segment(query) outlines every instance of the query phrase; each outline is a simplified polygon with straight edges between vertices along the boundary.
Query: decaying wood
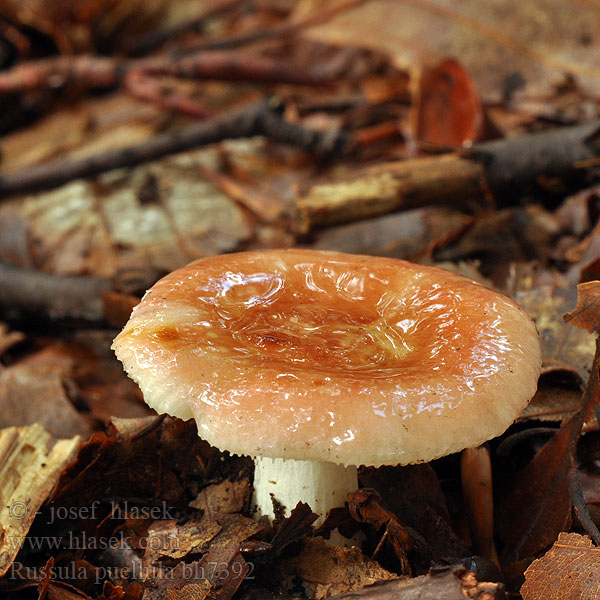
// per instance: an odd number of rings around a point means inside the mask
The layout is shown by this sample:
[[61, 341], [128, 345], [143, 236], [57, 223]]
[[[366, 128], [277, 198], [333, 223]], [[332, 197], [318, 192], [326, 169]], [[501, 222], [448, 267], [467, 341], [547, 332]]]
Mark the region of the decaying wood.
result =
[[599, 120], [586, 124], [475, 145], [468, 153], [456, 153], [377, 165], [347, 180], [315, 185], [297, 200], [297, 204], [302, 231], [306, 232], [321, 227], [360, 220], [400, 210], [436, 204], [464, 205], [468, 203], [483, 203], [495, 199], [500, 206], [512, 203], [511, 194], [543, 177], [563, 177], [580, 169], [598, 165], [600, 159]]
[[2, 503], [0, 513], [0, 576], [5, 574], [13, 562], [41, 505], [47, 498], [63, 469], [74, 453], [80, 442], [80, 436], [54, 442], [51, 436], [38, 423], [24, 427], [10, 427], [0, 431], [0, 498]]
[[109, 280], [89, 277], [78, 277], [56, 276], [12, 266], [0, 261], [0, 308], [10, 317], [36, 316], [38, 318], [42, 315], [51, 319], [79, 319], [92, 322], [98, 322], [104, 320], [102, 292], [110, 288]]
[[52, 188], [77, 178], [93, 176], [116, 168], [131, 167], [172, 154], [230, 139], [246, 138], [260, 135], [278, 142], [291, 145], [323, 157], [335, 154], [347, 146], [349, 137], [340, 131], [322, 132], [308, 129], [284, 120], [282, 114], [282, 105], [276, 100], [265, 100], [241, 109], [234, 110], [215, 119], [190, 125], [181, 130], [157, 135], [140, 144], [102, 153], [88, 158], [59, 160], [39, 166], [0, 176], [0, 196]]
[[375, 217], [396, 211], [436, 204], [464, 204], [466, 200], [482, 200], [486, 193], [483, 168], [481, 163], [452, 154], [378, 165], [351, 179], [332, 183], [316, 185], [298, 199], [300, 230], [306, 232], [317, 228]]
[[495, 583], [479, 582], [474, 573], [468, 571], [461, 566], [453, 566], [439, 573], [433, 573], [410, 579], [398, 579], [375, 584], [350, 593], [333, 596], [331, 600], [441, 600], [463, 600], [471, 598], [481, 600], [499, 600], [506, 597], [502, 583]]

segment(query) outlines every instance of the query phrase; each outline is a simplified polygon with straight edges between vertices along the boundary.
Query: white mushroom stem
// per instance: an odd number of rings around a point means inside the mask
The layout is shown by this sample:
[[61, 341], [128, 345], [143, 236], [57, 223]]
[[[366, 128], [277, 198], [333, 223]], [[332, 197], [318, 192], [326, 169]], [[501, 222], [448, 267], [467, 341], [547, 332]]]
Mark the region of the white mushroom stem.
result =
[[276, 458], [255, 457], [254, 500], [259, 516], [265, 515], [273, 519], [273, 498], [285, 507], [287, 515], [300, 502], [307, 503], [320, 518], [314, 524], [319, 526], [332, 508], [343, 506], [349, 493], [358, 489], [357, 467], [353, 466], [345, 466], [327, 462], [308, 461]]

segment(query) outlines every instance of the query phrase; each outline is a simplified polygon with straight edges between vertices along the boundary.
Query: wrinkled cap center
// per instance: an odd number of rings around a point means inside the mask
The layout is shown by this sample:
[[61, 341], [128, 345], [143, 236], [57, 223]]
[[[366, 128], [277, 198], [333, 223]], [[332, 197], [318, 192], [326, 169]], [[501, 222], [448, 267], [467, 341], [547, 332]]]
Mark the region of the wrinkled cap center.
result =
[[[395, 314], [389, 320], [379, 304], [384, 296], [379, 283], [366, 281], [365, 274], [346, 273], [343, 278], [332, 279], [328, 273], [314, 268], [295, 271], [294, 276], [262, 273], [243, 274], [230, 272], [219, 278], [214, 278], [196, 289], [204, 320], [176, 330], [165, 326], [156, 333], [164, 341], [195, 337], [194, 327], [203, 335], [202, 343], [215, 352], [228, 352], [228, 358], [252, 356], [260, 360], [318, 370], [362, 371], [396, 369], [411, 352], [411, 323]], [[203, 322], [207, 327], [202, 334]]]
[[358, 316], [324, 307], [307, 304], [292, 306], [279, 306], [275, 304], [270, 311], [248, 310], [232, 324], [234, 335], [241, 347], [271, 358], [304, 365], [311, 368], [330, 366], [337, 369], [364, 370], [375, 368], [396, 367], [398, 363], [411, 349], [406, 338], [382, 319], [366, 323]]

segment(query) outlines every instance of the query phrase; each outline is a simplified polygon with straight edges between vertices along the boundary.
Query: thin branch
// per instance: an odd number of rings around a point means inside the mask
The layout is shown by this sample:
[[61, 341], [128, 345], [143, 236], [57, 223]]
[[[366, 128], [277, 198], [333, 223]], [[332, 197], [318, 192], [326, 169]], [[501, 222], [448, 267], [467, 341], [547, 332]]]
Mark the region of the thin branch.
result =
[[0, 73], [0, 93], [18, 93], [38, 91], [45, 88], [56, 89], [75, 83], [80, 87], [93, 88], [109, 88], [119, 85], [127, 75], [137, 71], [154, 76], [167, 75], [184, 78], [207, 79], [230, 81], [247, 81], [263, 83], [286, 83], [304, 85], [321, 85], [331, 83], [326, 77], [306, 71], [287, 62], [268, 57], [256, 56], [230, 51], [199, 51], [184, 56], [164, 55], [147, 58], [126, 60], [119, 58], [90, 55], [62, 56], [24, 62]]
[[274, 141], [291, 145], [322, 157], [329, 157], [341, 152], [349, 146], [349, 137], [343, 132], [322, 132], [308, 129], [285, 121], [282, 117], [282, 107], [275, 99], [256, 103], [242, 109], [228, 113], [212, 120], [193, 124], [182, 130], [157, 135], [140, 144], [102, 153], [88, 158], [78, 159], [64, 159], [0, 176], [0, 197], [21, 193], [53, 188], [78, 178], [94, 176], [114, 169], [135, 166], [169, 155], [229, 139], [237, 139], [262, 135]]
[[89, 277], [71, 276], [59, 276], [21, 268], [0, 262], [0, 310], [9, 319], [28, 317], [44, 317], [52, 320], [73, 319], [89, 322], [102, 322], [104, 318], [101, 293], [111, 288], [108, 280]]

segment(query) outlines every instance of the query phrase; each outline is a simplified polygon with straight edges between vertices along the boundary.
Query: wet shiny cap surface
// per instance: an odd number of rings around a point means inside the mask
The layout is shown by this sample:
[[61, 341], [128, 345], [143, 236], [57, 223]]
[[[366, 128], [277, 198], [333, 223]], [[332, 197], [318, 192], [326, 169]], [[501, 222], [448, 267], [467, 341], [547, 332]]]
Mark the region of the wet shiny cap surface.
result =
[[361, 465], [404, 464], [426, 461], [481, 443], [502, 433], [513, 422], [535, 392], [542, 359], [536, 329], [527, 315], [513, 301], [468, 279], [443, 270], [392, 259], [293, 249], [240, 253], [199, 260], [164, 277], [146, 295], [112, 346], [128, 374], [140, 385], [147, 403], [159, 412], [197, 420], [200, 435], [216, 447], [236, 453]]

